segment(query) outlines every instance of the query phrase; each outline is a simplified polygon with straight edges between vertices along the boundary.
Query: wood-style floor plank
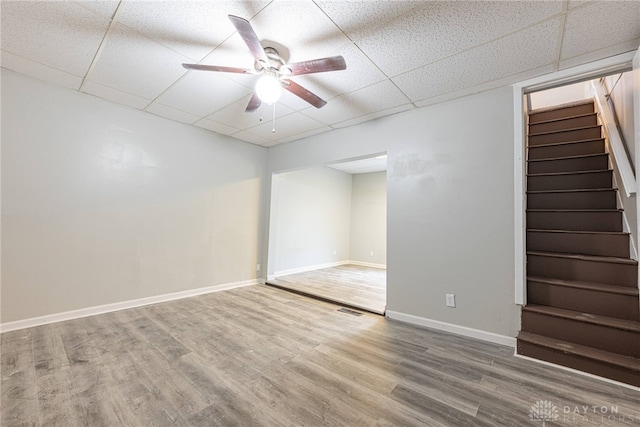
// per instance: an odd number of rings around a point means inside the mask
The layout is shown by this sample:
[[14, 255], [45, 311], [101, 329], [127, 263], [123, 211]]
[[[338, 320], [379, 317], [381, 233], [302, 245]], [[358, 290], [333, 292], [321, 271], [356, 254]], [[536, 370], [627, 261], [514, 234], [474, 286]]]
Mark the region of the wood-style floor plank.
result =
[[[338, 311], [341, 306], [264, 286], [254, 286], [7, 333], [1, 335], [1, 426], [11, 426], [343, 426], [534, 426], [542, 424], [529, 418], [532, 405], [541, 400], [552, 402], [559, 410], [560, 417], [547, 425], [571, 426], [580, 425], [619, 426], [640, 425], [640, 391], [514, 357], [511, 348], [397, 322], [367, 312], [358, 316]], [[565, 413], [565, 409], [615, 407], [617, 412], [603, 417], [600, 409], [579, 416]]]
[[349, 264], [281, 276], [271, 279], [267, 283], [285, 289], [316, 297], [380, 314], [384, 314], [386, 305], [386, 269]]

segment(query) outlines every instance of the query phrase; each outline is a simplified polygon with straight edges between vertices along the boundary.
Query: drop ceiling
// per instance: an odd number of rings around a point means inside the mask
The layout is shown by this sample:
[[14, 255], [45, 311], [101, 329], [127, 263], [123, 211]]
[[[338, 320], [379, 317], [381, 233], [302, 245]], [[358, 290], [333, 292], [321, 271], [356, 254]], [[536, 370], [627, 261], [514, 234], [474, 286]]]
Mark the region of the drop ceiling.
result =
[[[1, 64], [3, 68], [163, 117], [267, 147], [321, 133], [500, 86], [637, 49], [640, 42], [640, 1], [515, 1], [511, 2], [459, 1], [259, 1], [1, 1]], [[234, 14], [249, 20], [264, 46], [274, 46], [291, 62], [341, 55], [346, 59], [347, 70], [291, 77], [296, 81], [329, 102], [319, 110], [286, 91], [275, 107], [275, 133], [273, 127], [274, 106], [263, 105], [256, 113], [244, 113], [257, 76], [184, 70], [182, 62], [252, 68], [254, 59], [226, 15]]]

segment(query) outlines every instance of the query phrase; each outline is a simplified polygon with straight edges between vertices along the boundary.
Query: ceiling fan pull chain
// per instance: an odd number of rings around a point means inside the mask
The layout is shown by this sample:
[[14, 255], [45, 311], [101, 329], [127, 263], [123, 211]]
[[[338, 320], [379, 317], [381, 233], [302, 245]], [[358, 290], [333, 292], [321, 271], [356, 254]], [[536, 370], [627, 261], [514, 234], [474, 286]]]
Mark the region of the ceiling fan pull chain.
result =
[[272, 133], [275, 133], [276, 130], [275, 127], [276, 111], [275, 113], [276, 103], [274, 103], [273, 105], [273, 109], [272, 126]]

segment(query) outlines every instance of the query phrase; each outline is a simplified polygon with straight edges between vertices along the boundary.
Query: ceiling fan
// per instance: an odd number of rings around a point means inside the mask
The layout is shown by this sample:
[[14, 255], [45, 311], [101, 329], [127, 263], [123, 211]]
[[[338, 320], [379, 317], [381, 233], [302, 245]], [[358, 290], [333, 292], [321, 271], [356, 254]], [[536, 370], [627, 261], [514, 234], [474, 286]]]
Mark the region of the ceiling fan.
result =
[[251, 112], [257, 110], [263, 101], [269, 105], [278, 101], [282, 87], [317, 108], [325, 106], [327, 101], [286, 77], [307, 74], [343, 70], [347, 68], [343, 56], [336, 56], [287, 64], [280, 56], [275, 48], [270, 47], [262, 48], [260, 41], [248, 20], [232, 15], [227, 15], [255, 58], [254, 70], [234, 67], [196, 64], [181, 64], [185, 69], [248, 74], [260, 74], [255, 90], [244, 112]]

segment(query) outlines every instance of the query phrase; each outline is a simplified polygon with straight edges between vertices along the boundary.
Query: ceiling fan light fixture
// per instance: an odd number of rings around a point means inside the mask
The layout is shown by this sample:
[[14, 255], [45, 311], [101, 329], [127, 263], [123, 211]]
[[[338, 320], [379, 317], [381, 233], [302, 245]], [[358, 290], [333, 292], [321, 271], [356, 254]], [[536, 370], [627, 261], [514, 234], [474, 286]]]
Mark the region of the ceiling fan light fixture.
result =
[[280, 81], [275, 75], [271, 74], [265, 74], [260, 77], [256, 83], [255, 91], [260, 100], [265, 103], [270, 105], [276, 103], [279, 99], [281, 95], [282, 90]]

